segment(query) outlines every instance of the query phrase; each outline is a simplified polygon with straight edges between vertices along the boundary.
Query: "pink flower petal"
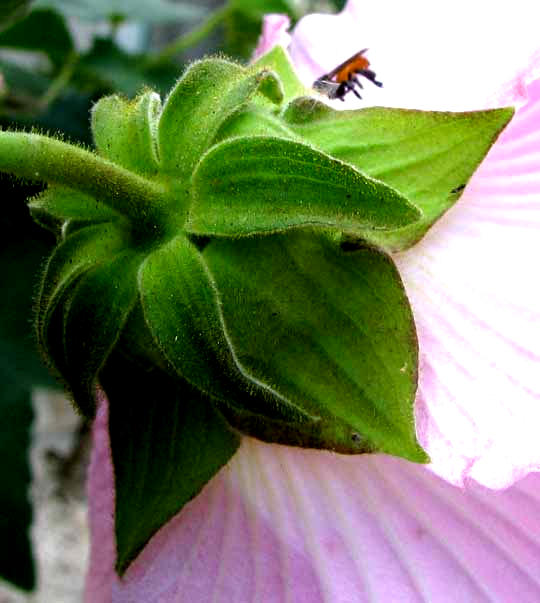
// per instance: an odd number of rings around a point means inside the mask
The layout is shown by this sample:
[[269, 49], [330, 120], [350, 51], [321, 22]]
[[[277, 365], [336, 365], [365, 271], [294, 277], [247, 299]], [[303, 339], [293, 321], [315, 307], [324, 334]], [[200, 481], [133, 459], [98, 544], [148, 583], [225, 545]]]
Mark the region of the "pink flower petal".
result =
[[114, 537], [114, 478], [108, 429], [108, 401], [102, 396], [93, 425], [93, 443], [90, 464], [88, 470], [87, 492], [89, 503], [89, 523], [91, 535], [91, 544], [89, 568], [86, 584], [85, 601], [99, 603], [108, 603], [110, 599], [111, 586], [116, 576], [114, 568], [116, 555]]
[[379, 105], [432, 110], [467, 110], [478, 109], [501, 101], [500, 88], [505, 83], [513, 82], [518, 72], [530, 79], [540, 76], [538, 70], [522, 73], [531, 56], [540, 48], [538, 33], [538, 3], [530, 0], [516, 0], [511, 7], [506, 4], [491, 4], [488, 11], [483, 3], [457, 0], [443, 8], [437, 3], [421, 1], [411, 2], [370, 2], [350, 0], [339, 15], [312, 14], [300, 20], [295, 29], [289, 50], [300, 77], [306, 86], [363, 48], [369, 48], [368, 57], [384, 86], [381, 90], [366, 83], [361, 104], [351, 97], [349, 106]]
[[537, 602], [540, 598], [540, 474], [533, 474], [504, 492], [493, 492], [477, 486], [464, 491], [441, 480], [424, 467], [382, 455], [353, 457], [265, 444], [246, 438], [239, 452], [194, 501], [159, 531], [121, 580], [111, 574], [99, 556], [111, 563], [112, 522], [108, 521], [112, 507], [112, 471], [102, 463], [107, 460], [106, 424], [98, 419], [94, 430], [95, 444], [90, 480], [93, 540], [92, 563], [88, 584], [86, 603], [191, 603], [206, 601], [217, 603], [347, 602], [388, 601], [410, 602], [501, 601]]
[[269, 51], [276, 45], [280, 45], [286, 48], [289, 45], [291, 38], [287, 30], [289, 29], [290, 23], [288, 16], [279, 14], [266, 14], [263, 20], [262, 32], [259, 38], [258, 43], [253, 55], [253, 60]]
[[450, 481], [460, 483], [467, 475], [490, 487], [505, 487], [529, 471], [540, 469], [540, 449], [537, 430], [540, 420], [540, 282], [537, 276], [540, 238], [540, 79], [528, 87], [530, 100], [518, 112], [471, 180], [458, 204], [442, 218], [420, 243], [396, 258], [413, 310], [419, 335], [420, 365], [417, 424], [421, 441], [432, 458], [434, 471]]

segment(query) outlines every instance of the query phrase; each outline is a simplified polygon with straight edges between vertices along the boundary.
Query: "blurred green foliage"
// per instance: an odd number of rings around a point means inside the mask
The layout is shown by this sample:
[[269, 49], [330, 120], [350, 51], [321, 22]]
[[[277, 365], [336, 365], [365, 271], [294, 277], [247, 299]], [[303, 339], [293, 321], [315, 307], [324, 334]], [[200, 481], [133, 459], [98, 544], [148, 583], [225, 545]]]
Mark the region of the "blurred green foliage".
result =
[[0, 548], [0, 575], [22, 588], [32, 588], [35, 579], [28, 530], [32, 514], [28, 493], [30, 473], [27, 453], [33, 412], [30, 399], [32, 386], [54, 384], [35, 349], [31, 319], [35, 283], [46, 254], [52, 249], [52, 237], [31, 222], [25, 203], [26, 196], [33, 193], [36, 187], [22, 187], [3, 175], [0, 180], [4, 205], [0, 220], [3, 243], [0, 253], [0, 268], [2, 296], [0, 302], [0, 426], [0, 456], [3, 460], [0, 484]]

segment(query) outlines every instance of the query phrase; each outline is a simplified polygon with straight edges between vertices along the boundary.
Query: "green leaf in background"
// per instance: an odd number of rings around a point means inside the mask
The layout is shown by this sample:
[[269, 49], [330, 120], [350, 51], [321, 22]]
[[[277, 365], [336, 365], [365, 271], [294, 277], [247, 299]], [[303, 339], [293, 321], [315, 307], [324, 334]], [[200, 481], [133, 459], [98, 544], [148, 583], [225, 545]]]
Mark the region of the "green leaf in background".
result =
[[[18, 104], [22, 104], [22, 99], [26, 100], [29, 99], [35, 102], [35, 97], [41, 96], [51, 84], [51, 77], [37, 72], [31, 69], [27, 69], [3, 59], [0, 59], [0, 68], [4, 82], [3, 83], [6, 92], [3, 96], [0, 103], [0, 110], [4, 113], [11, 109], [7, 104], [16, 105], [13, 107], [14, 113], [19, 109]], [[17, 97], [23, 97], [20, 101]]]
[[2, 0], [0, 7], [0, 31], [10, 26], [18, 20], [24, 17], [30, 6], [31, 0]]
[[345, 7], [347, 0], [330, 0], [330, 4], [334, 7], [336, 12], [340, 12]]
[[291, 103], [283, 117], [290, 128], [322, 150], [356, 167], [364, 173], [393, 187], [423, 211], [423, 218], [419, 222], [393, 232], [365, 232], [364, 237], [385, 249], [396, 250], [406, 249], [418, 241], [438, 218], [457, 201], [465, 185], [513, 114], [513, 108], [461, 113], [433, 112], [373, 107], [355, 111], [337, 111], [311, 98], [303, 98]]
[[74, 50], [74, 42], [63, 17], [53, 10], [33, 10], [27, 17], [19, 21], [11, 27], [0, 33], [0, 47], [5, 47], [25, 50], [40, 51], [46, 53], [56, 68], [60, 68]]
[[32, 222], [24, 205], [24, 198], [28, 193], [28, 189], [15, 188], [12, 181], [2, 178], [2, 190], [5, 209], [0, 215], [0, 229], [3, 234], [2, 245], [0, 249], [0, 335], [0, 365], [9, 373], [19, 386], [30, 388], [35, 385], [54, 385], [54, 380], [49, 374], [40, 357], [31, 319], [33, 314], [36, 285], [39, 280], [45, 260], [53, 248], [53, 237]]
[[0, 456], [3, 460], [0, 476], [0, 577], [11, 582], [20, 588], [30, 591], [35, 585], [35, 572], [29, 533], [32, 516], [32, 511], [29, 498], [30, 474], [29, 464], [30, 430], [33, 417], [30, 389], [18, 383], [12, 373], [6, 372], [4, 366], [0, 363], [0, 423], [3, 427], [0, 431]]
[[45, 257], [52, 250], [52, 237], [32, 223], [24, 206], [24, 197], [35, 190], [15, 187], [10, 179], [0, 178], [4, 207], [0, 217], [0, 226], [3, 236], [0, 252], [0, 378], [0, 425], [4, 426], [0, 432], [0, 457], [3, 461], [0, 466], [0, 577], [24, 589], [30, 589], [34, 586], [35, 576], [29, 533], [32, 516], [28, 491], [30, 479], [29, 456], [30, 432], [33, 415], [31, 404], [31, 388], [37, 385], [54, 386], [54, 381], [39, 357], [31, 323], [33, 296], [37, 279]]
[[239, 362], [249, 374], [265, 383], [271, 383], [278, 392], [311, 415], [337, 420], [333, 427], [342, 431], [343, 423], [349, 426], [352, 438], [366, 442], [374, 449], [418, 462], [424, 462], [428, 459], [416, 440], [413, 413], [417, 379], [417, 343], [413, 317], [398, 273], [390, 258], [378, 250], [368, 247], [345, 251], [335, 242], [311, 232], [236, 240], [214, 240], [204, 249], [204, 256], [217, 284], [226, 329]]
[[274, 13], [287, 14], [291, 16], [298, 17], [297, 3], [292, 0], [229, 0], [229, 6], [234, 10], [240, 11], [247, 16], [254, 18], [258, 18], [270, 13]]
[[65, 15], [89, 21], [101, 21], [120, 18], [151, 23], [164, 23], [174, 21], [187, 21], [201, 18], [206, 12], [203, 7], [190, 2], [175, 2], [163, 0], [111, 0], [35, 0], [35, 8], [52, 8]]
[[178, 380], [170, 380], [165, 374], [135, 364], [120, 356], [110, 357], [99, 378], [110, 402], [109, 428], [115, 476], [116, 531], [117, 553], [116, 568], [121, 574], [155, 532], [197, 494], [202, 488], [233, 455], [239, 444], [239, 437], [232, 432], [208, 399], [186, 384], [180, 385]]
[[226, 46], [224, 50], [229, 54], [242, 57], [248, 59], [252, 54], [261, 33], [262, 22], [265, 14], [276, 13], [289, 15], [293, 26], [300, 15], [296, 3], [290, 0], [229, 0], [225, 24], [225, 32]]
[[6, 129], [29, 129], [56, 132], [61, 131], [67, 139], [90, 144], [91, 139], [88, 116], [93, 102], [91, 94], [87, 92], [78, 92], [69, 87], [63, 90], [52, 103], [41, 103], [53, 83], [53, 77], [40, 74], [34, 70], [26, 69], [12, 63], [0, 60], [0, 70], [5, 81], [7, 93], [0, 103], [0, 125]]
[[311, 225], [334, 227], [355, 232], [364, 229], [386, 229], [400, 227], [417, 221], [421, 214], [407, 199], [383, 183], [365, 176], [349, 165], [299, 142], [267, 137], [245, 137], [225, 141], [215, 146], [203, 157], [192, 178], [192, 205], [187, 227], [193, 233], [206, 235], [239, 236], [265, 232], [278, 232], [290, 228]]
[[124, 51], [110, 39], [96, 37], [91, 49], [84, 55], [80, 59], [73, 83], [83, 89], [89, 87], [102, 93], [119, 92], [129, 97], [139, 93], [146, 87], [151, 86], [163, 92], [168, 91], [178, 77], [178, 66], [168, 62], [154, 69], [150, 69], [146, 67], [145, 55], [130, 54]]

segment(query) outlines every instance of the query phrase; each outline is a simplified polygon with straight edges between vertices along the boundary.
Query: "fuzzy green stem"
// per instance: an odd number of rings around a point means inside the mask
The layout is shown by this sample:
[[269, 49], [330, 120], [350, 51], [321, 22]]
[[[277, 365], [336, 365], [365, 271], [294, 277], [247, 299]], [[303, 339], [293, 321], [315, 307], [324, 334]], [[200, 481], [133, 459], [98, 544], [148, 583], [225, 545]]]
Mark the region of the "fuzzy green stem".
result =
[[223, 22], [231, 10], [228, 2], [225, 6], [211, 13], [199, 26], [174, 40], [153, 57], [150, 57], [147, 63], [147, 67], [155, 67], [169, 60], [176, 55], [197, 44], [205, 38], [219, 25]]
[[30, 133], [0, 131], [0, 170], [30, 180], [61, 184], [76, 189], [94, 196], [97, 201], [105, 204], [131, 220], [134, 225], [161, 228], [167, 218], [165, 189], [160, 185], [125, 169], [83, 148], [42, 135]]

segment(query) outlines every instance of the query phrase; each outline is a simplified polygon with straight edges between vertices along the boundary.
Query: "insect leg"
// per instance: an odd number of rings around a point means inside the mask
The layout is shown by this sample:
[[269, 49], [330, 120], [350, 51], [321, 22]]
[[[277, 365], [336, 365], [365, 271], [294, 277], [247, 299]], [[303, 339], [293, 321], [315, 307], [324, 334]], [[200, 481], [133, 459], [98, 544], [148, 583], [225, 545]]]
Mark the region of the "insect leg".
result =
[[361, 95], [359, 93], [356, 89], [355, 85], [355, 81], [349, 80], [345, 82], [344, 83], [346, 87], [346, 92], [351, 91], [357, 98], [362, 99]]
[[365, 68], [358, 72], [359, 73], [369, 80], [374, 84], [379, 87], [382, 87], [382, 82], [377, 81], [375, 72], [374, 72], [370, 69]]

